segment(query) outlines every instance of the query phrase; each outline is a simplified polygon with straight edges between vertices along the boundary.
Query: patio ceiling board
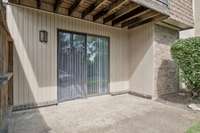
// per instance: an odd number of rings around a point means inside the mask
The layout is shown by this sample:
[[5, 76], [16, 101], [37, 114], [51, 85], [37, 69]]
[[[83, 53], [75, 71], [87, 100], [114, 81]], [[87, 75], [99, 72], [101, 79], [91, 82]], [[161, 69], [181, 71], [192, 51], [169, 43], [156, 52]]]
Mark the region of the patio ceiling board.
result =
[[94, 16], [95, 15], [101, 11], [105, 9], [111, 4], [112, 4], [111, 0], [105, 0], [94, 9], [90, 14], [90, 15]]
[[[36, 0], [37, 2], [37, 8], [40, 9], [41, 7], [41, 0]], [[20, 2], [20, 1], [19, 0], [19, 2]]]
[[73, 2], [72, 0], [64, 0], [64, 3], [66, 8], [70, 8], [72, 6]]
[[96, 1], [86, 8], [82, 13], [81, 18], [84, 18], [88, 15], [94, 10], [96, 9], [94, 8], [96, 8], [105, 0], [96, 0]]
[[56, 13], [73, 17], [90, 21], [115, 27], [121, 28], [125, 28], [130, 29], [142, 24], [154, 21], [159, 19], [156, 15], [160, 14], [160, 16], [167, 16], [145, 6], [143, 6], [137, 3], [130, 0], [32, 0], [28, 1], [24, 0], [20, 0], [20, 4], [18, 0], [9, 0], [10, 3], [19, 4], [23, 5], [28, 7], [37, 8], [41, 10], [47, 10], [47, 11]]
[[110, 4], [104, 9], [99, 12], [95, 15], [93, 17], [93, 21], [95, 21], [100, 18], [104, 16], [109, 12], [118, 7], [124, 0], [110, 0], [111, 4]]
[[76, 11], [80, 13], [81, 13], [95, 1], [93, 0], [82, 0]]
[[156, 22], [167, 18], [167, 16], [163, 16], [162, 14], [158, 14], [158, 15], [150, 17], [150, 18], [143, 20], [138, 21], [128, 26], [128, 29], [132, 29], [145, 24], [152, 22]]
[[70, 17], [71, 15], [76, 9], [79, 5], [82, 0], [75, 0], [71, 7], [69, 8], [68, 13]]
[[119, 6], [112, 10], [108, 13], [107, 12], [107, 16], [106, 14], [103, 20], [104, 25], [106, 23], [107, 23], [112, 20], [123, 14], [125, 14], [123, 13], [129, 11], [127, 10], [132, 10], [134, 8], [138, 7], [138, 5], [134, 3], [130, 3], [130, 1], [126, 0], [128, 1], [125, 1], [119, 5]]
[[113, 20], [112, 21], [112, 26], [114, 26], [119, 23], [125, 20], [138, 14], [146, 10], [148, 10], [148, 8], [141, 6], [139, 6], [134, 9], [130, 11], [129, 11], [122, 15]]
[[146, 20], [147, 19], [155, 16], [159, 14], [158, 12], [150, 10], [145, 10], [147, 11], [141, 12], [142, 13], [137, 15], [139, 16], [133, 17], [133, 18], [123, 22], [121, 25], [122, 29], [123, 28], [138, 21]]
[[112, 14], [110, 13], [115, 12], [115, 10], [119, 8], [121, 5], [122, 4], [126, 2], [126, 4], [128, 0], [110, 0], [111, 2], [111, 4], [109, 5], [103, 10], [99, 12], [95, 15], [93, 17], [93, 21], [95, 21], [100, 18], [107, 15], [108, 14]]
[[55, 2], [53, 10], [55, 13], [57, 11], [59, 6], [63, 3], [64, 0], [55, 0]]

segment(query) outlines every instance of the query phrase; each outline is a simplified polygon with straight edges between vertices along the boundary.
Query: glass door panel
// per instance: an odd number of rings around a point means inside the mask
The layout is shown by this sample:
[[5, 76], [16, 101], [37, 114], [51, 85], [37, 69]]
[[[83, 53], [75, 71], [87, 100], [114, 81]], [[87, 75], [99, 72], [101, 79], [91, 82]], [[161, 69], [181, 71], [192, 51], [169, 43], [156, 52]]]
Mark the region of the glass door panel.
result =
[[58, 101], [60, 102], [73, 99], [89, 96], [107, 94], [109, 89], [108, 85], [109, 81], [109, 42], [108, 38], [75, 33], [59, 31], [58, 36], [58, 93]]
[[94, 36], [87, 36], [87, 77], [87, 93], [89, 96], [92, 95], [99, 95], [106, 94], [108, 91], [108, 51], [108, 39], [106, 38]]
[[86, 48], [85, 50], [86, 44], [86, 37], [85, 35], [69, 33], [65, 32], [59, 32], [59, 37], [58, 58], [58, 98], [59, 102], [63, 101], [78, 98], [87, 96], [86, 95], [86, 83], [87, 79], [86, 70]]

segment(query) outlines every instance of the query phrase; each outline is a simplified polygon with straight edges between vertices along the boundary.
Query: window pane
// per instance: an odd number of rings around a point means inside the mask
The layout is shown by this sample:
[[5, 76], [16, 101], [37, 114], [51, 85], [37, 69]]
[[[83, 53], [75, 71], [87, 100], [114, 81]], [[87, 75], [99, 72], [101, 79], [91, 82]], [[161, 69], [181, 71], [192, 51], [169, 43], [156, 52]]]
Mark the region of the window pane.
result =
[[106, 38], [94, 36], [88, 36], [87, 39], [87, 75], [88, 75], [87, 79], [88, 79], [87, 83], [88, 91], [88, 95], [103, 94], [107, 93], [108, 87], [108, 39]]

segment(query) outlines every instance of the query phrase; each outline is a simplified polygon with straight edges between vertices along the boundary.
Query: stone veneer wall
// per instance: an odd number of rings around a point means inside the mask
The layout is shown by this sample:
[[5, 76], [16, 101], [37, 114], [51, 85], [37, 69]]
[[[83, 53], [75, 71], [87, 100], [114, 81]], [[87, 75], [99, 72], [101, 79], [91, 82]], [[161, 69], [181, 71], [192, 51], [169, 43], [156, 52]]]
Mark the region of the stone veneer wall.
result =
[[172, 93], [177, 91], [179, 87], [179, 83], [178, 74], [176, 66], [171, 57], [170, 50], [170, 46], [175, 40], [179, 38], [179, 34], [178, 31], [177, 31], [167, 28], [157, 25], [155, 25], [154, 32], [154, 76], [154, 96], [152, 97], [156, 98], [162, 95]]

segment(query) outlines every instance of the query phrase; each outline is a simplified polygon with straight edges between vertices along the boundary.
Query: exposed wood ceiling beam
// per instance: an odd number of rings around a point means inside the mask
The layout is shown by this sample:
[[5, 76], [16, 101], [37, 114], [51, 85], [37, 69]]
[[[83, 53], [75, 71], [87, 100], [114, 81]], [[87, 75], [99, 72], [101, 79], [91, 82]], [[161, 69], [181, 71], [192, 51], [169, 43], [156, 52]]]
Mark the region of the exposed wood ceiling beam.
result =
[[41, 7], [41, 0], [37, 0], [37, 8], [40, 9]]
[[93, 17], [93, 21], [95, 21], [100, 18], [107, 14], [108, 13], [112, 11], [114, 11], [112, 10], [119, 6], [123, 1], [124, 3], [124, 0], [111, 0], [112, 3], [105, 9], [99, 12], [95, 15]]
[[95, 21], [106, 14], [109, 10], [110, 9], [105, 9], [99, 12], [95, 15], [93, 17], [93, 21]]
[[117, 12], [119, 12], [121, 9], [117, 11], [114, 11], [115, 10], [118, 8], [120, 8], [126, 4], [129, 3], [129, 0], [119, 0], [118, 3], [117, 5], [116, 3], [116, 7], [113, 7], [107, 14], [109, 15], [107, 16], [103, 19], [103, 22], [104, 24], [108, 22], [117, 17]]
[[112, 20], [117, 16], [115, 12], [114, 14], [112, 14], [103, 19], [103, 22], [104, 24]]
[[179, 30], [184, 30], [184, 29], [173, 24], [168, 23], [168, 22], [163, 21], [160, 23], [162, 23], [169, 26]]
[[147, 10], [147, 12], [145, 11], [144, 10], [143, 14], [139, 15], [141, 16], [135, 17], [126, 21], [121, 24], [122, 29], [123, 28], [138, 21], [140, 21], [148, 19], [153, 17], [159, 14], [158, 12], [150, 10]]
[[55, 0], [55, 2], [53, 10], [55, 13], [57, 11], [59, 6], [60, 6], [60, 3], [61, 5], [64, 0]]
[[113, 26], [127, 19], [128, 18], [129, 18], [138, 14], [139, 13], [140, 13], [148, 9], [148, 8], [141, 6], [137, 7], [137, 8], [130, 11], [124, 14], [117, 18], [112, 21], [112, 26]]
[[87, 8], [83, 11], [81, 17], [84, 18], [89, 14], [97, 7], [105, 0], [96, 0], [96, 2], [92, 4]]
[[128, 26], [128, 29], [131, 29], [141, 25], [147, 24], [147, 23], [160, 21], [167, 18], [167, 16], [164, 16], [160, 14], [154, 17], [149, 18], [145, 20], [138, 21]]
[[71, 7], [69, 9], [68, 15], [70, 16], [75, 10], [78, 6], [80, 4], [81, 0], [75, 0], [75, 1]]

